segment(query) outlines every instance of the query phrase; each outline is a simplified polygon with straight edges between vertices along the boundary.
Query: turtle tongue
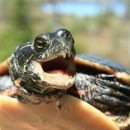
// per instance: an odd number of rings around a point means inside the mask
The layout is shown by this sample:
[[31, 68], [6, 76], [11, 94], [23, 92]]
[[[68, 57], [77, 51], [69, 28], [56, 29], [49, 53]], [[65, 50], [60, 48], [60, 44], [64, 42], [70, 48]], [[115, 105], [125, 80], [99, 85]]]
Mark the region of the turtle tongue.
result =
[[60, 77], [60, 76], [64, 75], [65, 76], [66, 75], [67, 76], [71, 75], [69, 73], [62, 70], [50, 70], [52, 71], [47, 71], [47, 73], [51, 74], [55, 74]]

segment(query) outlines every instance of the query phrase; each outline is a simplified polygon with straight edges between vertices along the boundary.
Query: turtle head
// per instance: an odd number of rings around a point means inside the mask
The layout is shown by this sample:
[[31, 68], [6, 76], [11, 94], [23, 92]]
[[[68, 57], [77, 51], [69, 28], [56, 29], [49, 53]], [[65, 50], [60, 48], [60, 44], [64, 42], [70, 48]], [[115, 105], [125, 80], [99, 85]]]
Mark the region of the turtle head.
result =
[[73, 47], [74, 41], [74, 40], [71, 33], [67, 30], [63, 29], [59, 29], [54, 32], [47, 32], [39, 35], [34, 39], [33, 43], [33, 47], [36, 52], [35, 55], [37, 60], [40, 60], [45, 62], [46, 61], [50, 61], [48, 60], [54, 59], [60, 56], [64, 57], [62, 58], [71, 57], [73, 55], [75, 55], [74, 46]]
[[[64, 29], [59, 29], [53, 32], [49, 32], [43, 33], [35, 37], [35, 38], [32, 43], [28, 43], [21, 46], [17, 49], [13, 56], [12, 61], [13, 61], [11, 66], [13, 66], [11, 70], [11, 72], [14, 76], [14, 70], [17, 70], [17, 75], [15, 72], [15, 80], [20, 79], [22, 84], [23, 89], [41, 94], [46, 92], [51, 89], [57, 89], [64, 90], [70, 87], [74, 84], [75, 68], [74, 58], [75, 54], [74, 44], [74, 40], [71, 33], [68, 30]], [[25, 57], [21, 59], [23, 60], [22, 61], [20, 60], [23, 55]], [[18, 66], [20, 67], [18, 70]]]
[[35, 51], [35, 54], [32, 61], [30, 62], [31, 64], [30, 68], [33, 64], [32, 71], [35, 73], [39, 76], [40, 80], [40, 82], [44, 84], [44, 83], [49, 85], [47, 86], [51, 86], [60, 89], [65, 89], [71, 86], [73, 86], [72, 85], [74, 81], [75, 70], [74, 57], [75, 55], [74, 42], [73, 38], [71, 34], [68, 30], [63, 29], [59, 29], [54, 32], [49, 32], [41, 34], [36, 37], [33, 42], [33, 47]]

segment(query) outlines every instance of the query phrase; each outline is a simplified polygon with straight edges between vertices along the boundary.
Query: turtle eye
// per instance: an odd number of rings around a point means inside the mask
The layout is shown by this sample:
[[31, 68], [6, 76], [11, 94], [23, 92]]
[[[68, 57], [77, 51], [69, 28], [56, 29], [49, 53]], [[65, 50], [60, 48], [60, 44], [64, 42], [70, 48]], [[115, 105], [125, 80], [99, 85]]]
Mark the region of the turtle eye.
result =
[[65, 37], [67, 36], [65, 31], [60, 30], [58, 33], [58, 37], [59, 36], [63, 38], [67, 38]]
[[39, 51], [42, 51], [43, 49], [47, 44], [47, 42], [45, 38], [41, 37], [37, 37], [34, 41], [34, 48]]
[[57, 31], [57, 35], [62, 38], [71, 38], [71, 36], [70, 32], [64, 29], [60, 29]]

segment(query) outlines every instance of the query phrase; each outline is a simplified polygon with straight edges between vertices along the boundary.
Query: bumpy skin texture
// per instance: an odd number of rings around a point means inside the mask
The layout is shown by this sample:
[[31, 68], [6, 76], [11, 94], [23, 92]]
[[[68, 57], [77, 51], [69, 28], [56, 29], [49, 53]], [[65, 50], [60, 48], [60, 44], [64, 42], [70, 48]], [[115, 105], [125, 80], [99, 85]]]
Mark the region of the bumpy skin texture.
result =
[[76, 76], [76, 78], [75, 85], [68, 90], [68, 93], [78, 97], [79, 98], [87, 102], [88, 102], [97, 108], [98, 108], [104, 112], [109, 111], [114, 114], [124, 114], [128, 115], [130, 111], [130, 98], [129, 93], [127, 89], [127, 87], [128, 87], [129, 90], [129, 86], [125, 86], [117, 81], [112, 81], [108, 79], [104, 79], [96, 77], [91, 75], [91, 76], [86, 74], [78, 73]]
[[67, 91], [69, 95], [72, 95], [89, 103], [93, 106], [97, 108], [103, 112], [113, 120], [119, 126], [121, 130], [125, 130], [129, 128], [130, 124], [130, 94], [129, 96], [130, 90], [129, 86], [125, 85], [122, 84], [117, 81], [113, 81], [110, 79], [99, 78], [98, 76], [96, 77], [92, 75], [82, 74], [84, 73], [78, 73], [76, 76], [76, 78], [75, 85], [69, 89]]
[[[30, 67], [30, 63], [33, 61], [40, 61], [45, 62], [55, 58], [63, 54], [64, 54], [64, 52], [69, 54], [72, 53], [74, 54], [73, 41], [73, 39], [69, 31], [65, 30], [66, 31], [64, 35], [67, 35], [65, 36], [58, 36], [61, 34], [57, 34], [61, 31], [59, 30], [56, 31], [52, 33], [50, 32], [41, 34], [36, 37], [33, 42], [29, 42], [22, 44], [18, 47], [16, 49], [12, 56], [10, 66], [10, 73], [13, 81], [19, 78], [23, 79], [25, 81], [25, 85], [26, 83], [30, 83], [29, 84], [25, 86], [29, 86], [33, 85], [32, 89], [34, 86], [35, 88], [34, 84], [37, 86], [38, 83], [36, 83], [37, 80], [41, 80], [40, 79], [39, 75], [34, 72], [33, 73], [33, 68]], [[35, 40], [39, 40], [40, 39], [45, 40], [42, 42], [45, 42], [44, 48], [40, 50], [40, 48], [36, 48], [35, 45]]]
[[[116, 72], [121, 73], [123, 72], [129, 75], [130, 70], [118, 64], [108, 60], [97, 57], [89, 56], [83, 54], [77, 55], [76, 54], [76, 59], [85, 60], [84, 64], [79, 62], [75, 62], [77, 63], [77, 71], [76, 76], [75, 85], [68, 90], [68, 93], [81, 99], [89, 103], [100, 110], [105, 113], [115, 122], [116, 122], [121, 129], [128, 129], [130, 124], [130, 85], [127, 83], [120, 81], [117, 76], [116, 78]], [[98, 68], [97, 69], [97, 64], [98, 64], [100, 68]], [[85, 62], [87, 62], [88, 66], [87, 66]], [[103, 65], [104, 68], [101, 68], [102, 66]], [[108, 71], [109, 69], [113, 71]]]
[[[115, 74], [117, 72], [124, 72], [128, 74], [129, 74], [130, 70], [129, 69], [111, 61], [97, 57], [89, 56], [82, 54], [83, 55], [76, 55], [76, 57], [80, 59], [84, 59], [87, 61], [92, 62], [96, 64], [99, 63], [107, 67], [111, 67], [112, 70], [115, 71], [113, 74], [104, 72], [104, 70], [101, 71], [96, 68], [95, 68], [92, 66], [87, 66], [82, 64], [78, 64], [77, 66], [77, 70], [75, 83], [75, 87], [80, 90], [79, 93], [77, 92], [78, 96], [84, 100], [90, 103], [96, 107], [98, 107], [104, 111], [105, 111], [112, 108], [113, 110], [116, 109], [119, 111], [126, 108], [129, 113], [130, 105], [130, 85], [124, 82], [119, 81]], [[95, 103], [96, 100], [99, 103]], [[100, 106], [99, 104], [101, 103], [102, 105]], [[80, 94], [81, 92], [81, 96]]]
[[[16, 81], [19, 85], [18, 87], [21, 93], [20, 95], [24, 95], [23, 97], [30, 95], [30, 96], [35, 95], [34, 98], [36, 97], [40, 99], [37, 100], [41, 100], [40, 98], [46, 97], [47, 96], [56, 95], [56, 97], [60, 97], [65, 92], [65, 88], [64, 90], [59, 89], [55, 89], [56, 85], [52, 84], [51, 85], [47, 82], [43, 81], [41, 81], [40, 72], [37, 72], [37, 66], [33, 65], [37, 63], [39, 68], [39, 63], [42, 62], [44, 63], [54, 59], [58, 57], [68, 57], [66, 56], [73, 58], [75, 54], [75, 51], [73, 46], [74, 42], [73, 38], [71, 34], [68, 30], [63, 29], [59, 29], [54, 32], [49, 32], [41, 34], [36, 37], [33, 42], [30, 42], [24, 43], [17, 47], [15, 51], [12, 55], [12, 57], [10, 63], [10, 73], [11, 77], [14, 82]], [[35, 100], [33, 99], [29, 99], [30, 101]], [[29, 100], [25, 98], [24, 100]]]
[[[67, 59], [67, 63], [75, 61], [73, 59], [75, 55], [74, 44], [73, 37], [69, 31], [64, 29], [59, 29], [54, 32], [50, 32], [41, 34], [36, 37], [33, 42], [29, 42], [22, 44], [18, 47], [16, 49], [12, 56], [10, 64], [10, 74], [13, 81], [17, 87], [19, 91], [14, 95], [18, 98], [23, 101], [31, 100], [32, 103], [35, 97], [40, 101], [41, 101], [47, 97], [54, 96], [58, 98], [65, 94], [66, 89], [68, 94], [78, 97], [78, 98], [90, 103], [90, 104], [104, 112], [110, 112], [109, 116], [114, 118], [113, 120], [120, 124], [123, 123], [122, 128], [128, 125], [130, 122], [124, 123], [128, 118], [130, 111], [130, 85], [124, 82], [119, 81], [117, 77], [112, 73], [108, 71], [107, 73], [103, 71], [101, 67], [110, 67], [113, 72], [117, 71], [124, 72], [129, 74], [130, 70], [115, 63], [100, 58], [83, 55], [77, 55], [78, 59], [83, 59], [88, 62], [93, 62], [94, 65], [99, 63], [100, 69], [90, 65], [90, 66], [85, 65], [85, 63], [81, 64], [80, 63], [76, 65], [72, 63], [71, 64], [69, 72], [73, 73], [72, 68], [77, 67], [77, 71], [71, 75], [75, 75], [75, 82], [73, 86], [69, 86], [69, 88], [65, 89], [56, 88], [56, 85], [53, 85], [41, 80], [40, 73], [36, 71], [34, 64], [40, 62], [44, 63], [49, 61], [54, 60], [58, 57], [61, 57], [57, 60], [60, 60], [62, 56]], [[4, 87], [0, 92], [1, 91], [5, 91]], [[36, 42], [38, 40], [38, 46], [37, 46]], [[6, 87], [7, 89], [12, 87]], [[57, 62], [50, 62], [53, 63]], [[55, 67], [51, 66], [52, 68]], [[104, 76], [101, 75], [104, 74]], [[49, 65], [51, 64], [46, 64]], [[43, 68], [44, 69], [45, 65]], [[63, 67], [64, 68], [67, 66]]]

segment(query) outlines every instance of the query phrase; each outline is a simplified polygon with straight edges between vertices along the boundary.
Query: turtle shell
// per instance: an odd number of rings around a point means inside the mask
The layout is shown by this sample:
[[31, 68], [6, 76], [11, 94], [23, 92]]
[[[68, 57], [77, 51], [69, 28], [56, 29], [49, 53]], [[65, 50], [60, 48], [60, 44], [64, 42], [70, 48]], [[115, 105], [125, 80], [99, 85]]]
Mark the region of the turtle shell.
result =
[[98, 73], [100, 74], [102, 72], [107, 74], [114, 75], [116, 79], [125, 83], [129, 85], [130, 85], [130, 69], [112, 61], [110, 61], [106, 59], [99, 57], [91, 56], [83, 54], [77, 54], [75, 58], [75, 62], [77, 65], [78, 70], [77, 71], [81, 72], [79, 71], [90, 73], [90, 74], [94, 73]]
[[[103, 97], [103, 99], [101, 101], [106, 102], [107, 105], [111, 104], [120, 104], [118, 105], [117, 105], [117, 109], [121, 110], [119, 108], [123, 103], [121, 111], [122, 110], [124, 110], [124, 108], [128, 109], [124, 115], [122, 114], [116, 115], [113, 114], [113, 115], [109, 117], [114, 119], [111, 119], [116, 123], [115, 118], [118, 119], [120, 119], [119, 123], [117, 122], [118, 125], [122, 124], [121, 125], [122, 129], [126, 128], [129, 124], [129, 116], [125, 114], [129, 114], [130, 106], [129, 101], [130, 101], [130, 97], [128, 96], [130, 91], [129, 84], [130, 86], [130, 71], [128, 68], [124, 67], [121, 65], [111, 61], [98, 57], [89, 56], [84, 54], [77, 54], [75, 58], [75, 62], [77, 67], [77, 73], [82, 73], [89, 75], [90, 77], [90, 81], [94, 76], [94, 79], [96, 79], [96, 75], [104, 74], [109, 75], [114, 75], [114, 79], [115, 77], [120, 82], [127, 85], [122, 87], [122, 85], [118, 86], [120, 87], [114, 91], [111, 88], [112, 92], [116, 92], [114, 96], [115, 101], [113, 103], [108, 99], [110, 98]], [[78, 95], [79, 99], [81, 99], [95, 106], [95, 104], [91, 103], [91, 100], [87, 100], [83, 98], [88, 96], [85, 96], [88, 94], [86, 90], [85, 89], [81, 91], [79, 86], [77, 86], [77, 88], [72, 89], [74, 88], [68, 90], [68, 94], [70, 95], [77, 96]], [[4, 74], [7, 72], [8, 72], [9, 63], [9, 59], [7, 59], [7, 60], [0, 64], [0, 74]], [[17, 91], [14, 86], [14, 90], [6, 88], [7, 91], [4, 91], [5, 96], [6, 95], [9, 95], [9, 92], [12, 96], [12, 93], [17, 93]], [[121, 97], [123, 102], [120, 103], [117, 99], [119, 95]], [[90, 90], [92, 94], [95, 90]], [[2, 92], [5, 87], [0, 90]], [[125, 103], [125, 99], [129, 100], [127, 101]], [[101, 96], [97, 94], [97, 98], [99, 96]], [[124, 120], [124, 117], [126, 117], [126, 120]], [[70, 91], [72, 90], [77, 90], [75, 91]], [[3, 92], [0, 94], [4, 95], [3, 94]], [[91, 76], [92, 74], [93, 76], [92, 78]], [[77, 91], [78, 92], [80, 93], [77, 94]], [[98, 87], [97, 90], [98, 88], [100, 92], [100, 90]], [[76, 92], [76, 95], [75, 94], [74, 92]], [[107, 84], [110, 85], [112, 84]], [[97, 103], [96, 106], [98, 105]], [[111, 108], [114, 106], [110, 107]], [[82, 85], [81, 87], [83, 87]], [[9, 88], [11, 88], [10, 86]], [[114, 107], [116, 107], [115, 105]], [[128, 122], [126, 122], [127, 120]], [[104, 100], [105, 98], [105, 101]]]
[[130, 128], [130, 77], [130, 71], [128, 68], [121, 65], [112, 61], [98, 57], [91, 56], [83, 54], [77, 54], [75, 58], [75, 60], [77, 71], [75, 84], [68, 92], [68, 93], [77, 97], [89, 103], [103, 112], [108, 116], [118, 125], [121, 130], [125, 130]]
[[0, 63], [0, 75], [2, 75], [7, 74], [9, 70], [10, 58], [7, 58], [7, 59]]

